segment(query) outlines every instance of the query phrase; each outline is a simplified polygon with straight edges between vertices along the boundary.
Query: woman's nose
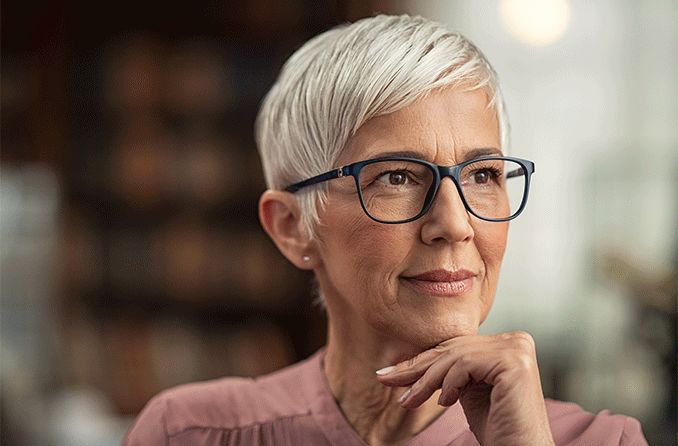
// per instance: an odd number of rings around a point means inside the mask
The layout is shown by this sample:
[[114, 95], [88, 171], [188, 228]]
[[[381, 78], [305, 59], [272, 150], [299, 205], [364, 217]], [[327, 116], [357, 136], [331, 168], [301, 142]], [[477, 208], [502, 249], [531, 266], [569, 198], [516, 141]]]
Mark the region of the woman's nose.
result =
[[451, 178], [444, 178], [441, 182], [435, 198], [427, 214], [423, 216], [424, 222], [421, 230], [422, 242], [429, 244], [441, 241], [454, 242], [458, 242], [471, 240], [475, 234], [470, 222], [471, 217], [465, 207], [458, 190]]

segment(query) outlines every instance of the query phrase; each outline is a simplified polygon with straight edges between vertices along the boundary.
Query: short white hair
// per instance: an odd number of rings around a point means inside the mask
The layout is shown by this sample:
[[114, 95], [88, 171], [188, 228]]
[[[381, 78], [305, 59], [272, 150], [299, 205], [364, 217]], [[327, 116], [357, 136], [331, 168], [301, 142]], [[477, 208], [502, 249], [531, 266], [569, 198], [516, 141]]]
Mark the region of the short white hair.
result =
[[[500, 141], [505, 152], [508, 148], [509, 126], [496, 73], [480, 50], [461, 34], [449, 31], [445, 26], [422, 17], [378, 15], [346, 25], [341, 25], [322, 33], [308, 41], [291, 56], [284, 65], [275, 83], [262, 102], [255, 124], [255, 135], [267, 186], [271, 189], [281, 190], [291, 184], [336, 168], [335, 164], [350, 137], [369, 119], [396, 111], [424, 97], [436, 88], [464, 85], [469, 90], [486, 88], [490, 98], [488, 105], [496, 110], [499, 127]], [[309, 237], [317, 238], [318, 205], [325, 205], [327, 183], [302, 188], [297, 194], [305, 229]]]

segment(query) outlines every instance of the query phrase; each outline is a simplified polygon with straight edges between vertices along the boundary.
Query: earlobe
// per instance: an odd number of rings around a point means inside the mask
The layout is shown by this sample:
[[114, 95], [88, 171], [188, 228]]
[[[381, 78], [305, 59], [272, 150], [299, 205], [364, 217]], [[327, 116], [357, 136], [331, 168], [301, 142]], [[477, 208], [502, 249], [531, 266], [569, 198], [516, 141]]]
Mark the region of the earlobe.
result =
[[301, 218], [301, 212], [296, 198], [289, 192], [274, 190], [267, 190], [261, 196], [259, 202], [259, 218], [262, 226], [284, 256], [298, 268], [308, 270], [313, 269], [315, 256], [311, 255], [311, 244], [303, 228]]

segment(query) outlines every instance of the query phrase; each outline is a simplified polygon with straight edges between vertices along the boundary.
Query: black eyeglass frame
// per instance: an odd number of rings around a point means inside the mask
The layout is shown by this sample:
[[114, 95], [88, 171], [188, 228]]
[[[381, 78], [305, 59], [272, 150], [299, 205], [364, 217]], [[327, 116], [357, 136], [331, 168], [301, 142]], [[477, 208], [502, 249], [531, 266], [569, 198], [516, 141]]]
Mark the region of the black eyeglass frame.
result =
[[[334, 179], [353, 175], [361, 206], [368, 217], [377, 222], [385, 224], [401, 224], [410, 222], [419, 219], [428, 212], [436, 196], [442, 180], [449, 176], [455, 185], [465, 207], [468, 212], [481, 220], [493, 222], [502, 222], [512, 220], [522, 213], [527, 203], [531, 175], [535, 172], [535, 164], [531, 161], [514, 157], [492, 156], [485, 156], [471, 159], [453, 166], [442, 166], [421, 159], [397, 156], [388, 156], [355, 162], [290, 185], [284, 188], [285, 191], [294, 193], [306, 187]], [[427, 167], [434, 175], [434, 179], [426, 195], [422, 209], [416, 216], [407, 219], [395, 221], [385, 221], [372, 216], [365, 206], [359, 181], [360, 172], [365, 166], [382, 161], [403, 161], [414, 162]], [[517, 211], [507, 218], [493, 219], [480, 216], [470, 207], [463, 193], [460, 182], [460, 174], [463, 168], [472, 163], [490, 160], [512, 161], [520, 165], [525, 173], [525, 182], [522, 201]]]

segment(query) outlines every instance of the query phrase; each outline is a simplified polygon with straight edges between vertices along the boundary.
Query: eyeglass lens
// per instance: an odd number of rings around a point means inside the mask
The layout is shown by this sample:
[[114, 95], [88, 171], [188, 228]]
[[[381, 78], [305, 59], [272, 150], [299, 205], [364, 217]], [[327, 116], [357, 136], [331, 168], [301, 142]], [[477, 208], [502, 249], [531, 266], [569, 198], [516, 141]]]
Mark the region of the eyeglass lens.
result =
[[[435, 179], [435, 173], [429, 166], [411, 161], [391, 161], [377, 161], [362, 167], [358, 181], [364, 206], [368, 213], [375, 219], [386, 222], [397, 222], [412, 218], [420, 214], [426, 204], [426, 196]], [[523, 200], [526, 178], [524, 170], [518, 162], [506, 160], [479, 160], [465, 166], [460, 172], [460, 185], [467, 204], [478, 217], [492, 219], [502, 219], [511, 217], [518, 211]]]

